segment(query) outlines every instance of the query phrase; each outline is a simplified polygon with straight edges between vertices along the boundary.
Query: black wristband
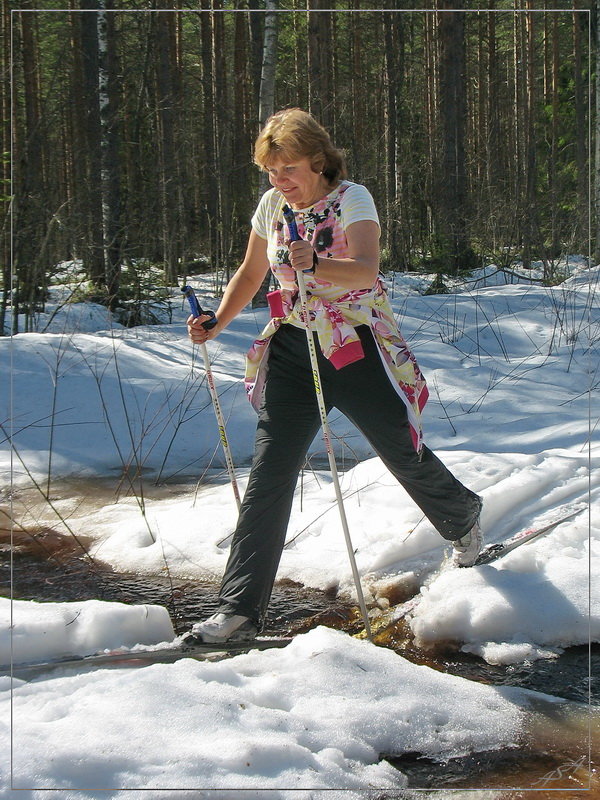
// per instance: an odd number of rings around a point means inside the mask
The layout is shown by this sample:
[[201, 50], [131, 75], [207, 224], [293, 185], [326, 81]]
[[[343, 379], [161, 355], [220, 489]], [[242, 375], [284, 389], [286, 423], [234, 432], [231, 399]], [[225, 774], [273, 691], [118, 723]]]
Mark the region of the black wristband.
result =
[[303, 271], [304, 274], [315, 274], [319, 261], [318, 258], [316, 251], [313, 251], [313, 263], [311, 267], [304, 270]]

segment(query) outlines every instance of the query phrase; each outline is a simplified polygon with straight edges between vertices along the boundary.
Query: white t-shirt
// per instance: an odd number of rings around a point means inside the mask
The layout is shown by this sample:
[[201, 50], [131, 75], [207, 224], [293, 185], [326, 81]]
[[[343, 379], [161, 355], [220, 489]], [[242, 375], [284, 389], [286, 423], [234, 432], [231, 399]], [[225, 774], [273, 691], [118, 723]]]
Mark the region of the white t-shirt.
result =
[[[345, 232], [352, 223], [365, 220], [374, 221], [379, 227], [379, 219], [372, 196], [364, 186], [344, 180], [331, 192], [311, 206], [294, 212], [299, 234], [302, 238], [311, 242], [320, 258], [344, 258], [348, 256]], [[292, 285], [296, 275], [289, 265], [289, 257], [286, 241], [289, 237], [283, 216], [283, 208], [286, 203], [284, 196], [273, 187], [263, 195], [252, 218], [252, 226], [256, 234], [267, 241], [267, 254], [271, 268], [283, 286]]]

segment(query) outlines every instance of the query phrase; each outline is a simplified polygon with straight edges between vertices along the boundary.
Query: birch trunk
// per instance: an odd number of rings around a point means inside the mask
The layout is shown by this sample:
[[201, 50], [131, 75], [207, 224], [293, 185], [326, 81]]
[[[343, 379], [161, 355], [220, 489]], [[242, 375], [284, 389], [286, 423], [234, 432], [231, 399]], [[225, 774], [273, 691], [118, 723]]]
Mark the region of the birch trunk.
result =
[[262, 129], [268, 117], [274, 112], [275, 90], [275, 81], [277, 61], [278, 29], [277, 13], [278, 5], [278, 0], [266, 0], [266, 10], [264, 16], [264, 39], [259, 100], [259, 124]]
[[0, 223], [1, 227], [0, 238], [0, 258], [2, 262], [2, 297], [0, 303], [0, 336], [4, 336], [4, 326], [7, 306], [12, 286], [10, 240], [10, 202], [8, 189], [10, 180], [10, 162], [7, 155], [11, 150], [11, 115], [10, 100], [11, 96], [10, 45], [10, 9], [9, 0], [3, 0], [2, 4], [0, 22], [0, 40], [2, 44], [3, 59], [2, 64], [3, 73], [0, 88], [2, 122], [0, 151], [1, 177], [2, 182], [0, 186]]
[[84, 263], [90, 279], [97, 292], [104, 293], [104, 278], [105, 274], [101, 184], [100, 118], [98, 92], [99, 86], [99, 63], [97, 21], [97, 4], [92, 0], [82, 0], [79, 20], [81, 27], [81, 35], [83, 70], [83, 91], [85, 110], [86, 178], [87, 244], [84, 256]]
[[105, 273], [104, 281], [106, 289], [108, 307], [114, 308], [118, 299], [121, 268], [121, 258], [119, 144], [117, 117], [116, 63], [115, 18], [110, 9], [110, 3], [100, 0], [100, 7], [96, 15], [98, 46], [98, 97], [100, 128], [100, 161], [102, 225]]

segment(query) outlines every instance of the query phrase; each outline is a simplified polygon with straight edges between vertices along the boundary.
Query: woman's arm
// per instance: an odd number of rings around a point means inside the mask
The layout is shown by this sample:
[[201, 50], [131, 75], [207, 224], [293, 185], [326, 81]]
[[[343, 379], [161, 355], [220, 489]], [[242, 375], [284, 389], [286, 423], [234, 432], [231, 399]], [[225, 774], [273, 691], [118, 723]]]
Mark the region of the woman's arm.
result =
[[[375, 222], [368, 219], [351, 223], [345, 231], [348, 244], [348, 258], [318, 258], [315, 271], [315, 278], [349, 289], [370, 289], [375, 283], [379, 270], [379, 225]], [[291, 242], [289, 247], [291, 266], [298, 271], [312, 268], [314, 251], [310, 242], [303, 240]]]
[[249, 237], [246, 253], [243, 262], [229, 282], [216, 312], [217, 324], [207, 332], [201, 324], [211, 318], [208, 314], [197, 318], [190, 316], [187, 321], [189, 335], [193, 342], [199, 344], [216, 337], [241, 311], [252, 299], [260, 287], [269, 268], [267, 253], [267, 241], [261, 238], [252, 230]]

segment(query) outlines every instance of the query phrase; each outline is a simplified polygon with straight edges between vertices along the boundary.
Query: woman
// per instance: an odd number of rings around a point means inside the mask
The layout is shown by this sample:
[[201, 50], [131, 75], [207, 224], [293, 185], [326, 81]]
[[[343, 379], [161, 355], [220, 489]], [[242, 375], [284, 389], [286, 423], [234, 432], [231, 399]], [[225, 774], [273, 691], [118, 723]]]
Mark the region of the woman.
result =
[[[269, 295], [272, 319], [247, 355], [246, 383], [250, 398], [258, 413], [255, 455], [220, 591], [218, 613], [191, 628], [194, 637], [209, 642], [252, 638], [262, 626], [281, 555], [298, 475], [320, 423], [305, 330], [300, 315], [296, 272], [304, 271], [324, 397], [328, 408], [337, 407], [362, 431], [382, 460], [443, 537], [453, 543], [456, 564], [472, 566], [483, 544], [478, 522], [481, 498], [463, 486], [422, 442], [420, 412], [427, 398], [426, 384], [414, 358], [400, 334], [379, 275], [379, 222], [373, 199], [365, 187], [346, 180], [343, 156], [313, 117], [298, 108], [278, 112], [269, 119], [255, 143], [255, 162], [268, 173], [272, 188], [263, 195], [254, 215], [244, 260], [227, 287], [216, 314], [218, 323], [208, 331], [202, 327], [208, 316], [187, 319], [191, 341], [201, 344], [217, 336], [253, 298], [270, 268], [282, 287]], [[285, 204], [293, 208], [301, 240], [290, 242], [282, 211]]]

